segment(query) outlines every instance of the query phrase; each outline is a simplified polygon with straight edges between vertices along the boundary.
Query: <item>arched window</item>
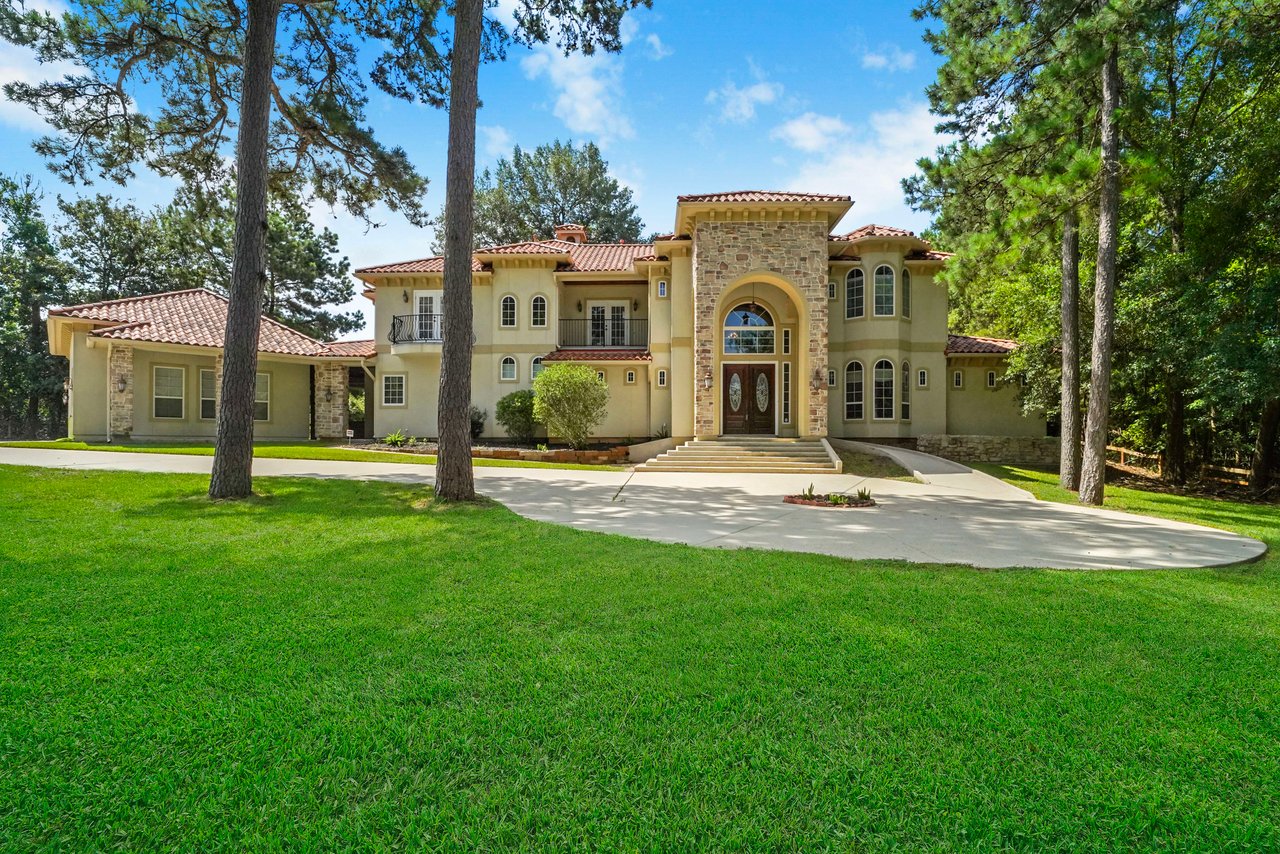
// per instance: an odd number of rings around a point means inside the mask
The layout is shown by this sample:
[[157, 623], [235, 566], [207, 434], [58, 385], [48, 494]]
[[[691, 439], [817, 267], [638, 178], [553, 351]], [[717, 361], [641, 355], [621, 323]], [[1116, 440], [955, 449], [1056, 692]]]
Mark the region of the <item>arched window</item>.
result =
[[911, 370], [909, 362], [903, 361], [902, 366], [901, 388], [900, 395], [900, 419], [909, 421], [911, 417], [910, 413], [911, 377]]
[[894, 372], [892, 363], [888, 360], [880, 360], [874, 365], [873, 394], [873, 418], [883, 420], [892, 419], [894, 414]]
[[864, 418], [864, 372], [862, 363], [858, 361], [852, 361], [845, 368], [845, 420], [858, 420]]
[[773, 317], [766, 309], [756, 303], [743, 303], [732, 309], [726, 317], [724, 324], [724, 353], [729, 354], [772, 354], [775, 350], [775, 334]]
[[539, 356], [533, 358], [531, 362], [531, 371], [530, 373], [531, 379], [535, 379], [543, 370], [543, 357]]
[[846, 280], [846, 319], [863, 318], [865, 311], [865, 273], [860, 269], [853, 269], [848, 274]]
[[547, 302], [545, 297], [539, 295], [534, 297], [531, 302], [531, 326], [539, 328], [546, 327], [547, 323]]
[[517, 302], [514, 296], [508, 295], [502, 298], [500, 306], [500, 327], [509, 328], [517, 326]]
[[904, 318], [909, 318], [911, 314], [911, 279], [909, 271], [904, 267], [902, 274], [902, 314]]
[[894, 300], [895, 278], [893, 269], [887, 265], [881, 265], [874, 271], [874, 316], [892, 316], [894, 312]]
[[500, 379], [503, 381], [516, 381], [518, 378], [518, 372], [516, 359], [511, 356], [506, 356], [502, 358], [500, 365]]

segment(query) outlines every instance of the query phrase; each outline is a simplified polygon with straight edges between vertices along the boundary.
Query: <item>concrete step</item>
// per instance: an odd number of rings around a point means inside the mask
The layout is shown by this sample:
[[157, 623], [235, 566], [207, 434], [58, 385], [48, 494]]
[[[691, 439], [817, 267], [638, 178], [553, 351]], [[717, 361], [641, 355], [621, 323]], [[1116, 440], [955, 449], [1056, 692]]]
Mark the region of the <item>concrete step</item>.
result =
[[829, 474], [837, 472], [838, 468], [831, 461], [821, 440], [804, 438], [733, 436], [689, 441], [636, 467], [640, 471], [708, 472], [739, 472], [744, 473], [767, 472]]

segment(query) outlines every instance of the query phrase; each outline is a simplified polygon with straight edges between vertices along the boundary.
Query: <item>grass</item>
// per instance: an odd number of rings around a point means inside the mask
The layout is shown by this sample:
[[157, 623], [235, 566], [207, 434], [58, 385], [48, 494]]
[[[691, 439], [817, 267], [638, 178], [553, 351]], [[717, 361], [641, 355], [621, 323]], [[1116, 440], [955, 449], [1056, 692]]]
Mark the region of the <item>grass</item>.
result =
[[[362, 450], [357, 448], [328, 445], [317, 442], [276, 442], [259, 440], [254, 445], [254, 458], [295, 459], [416, 464], [420, 465], [435, 464], [437, 456], [420, 454]], [[208, 443], [88, 443], [65, 439], [48, 441], [17, 441], [0, 443], [0, 447], [99, 451], [212, 456], [214, 451], [213, 445]], [[622, 470], [620, 466], [563, 463], [483, 458], [472, 458], [475, 467], [511, 467], [585, 470]]]
[[[203, 476], [0, 468], [0, 850], [449, 848], [1051, 850], [1145, 849], [1251, 851], [1280, 849], [1280, 565], [1275, 557], [1240, 568], [1173, 572], [997, 572], [755, 551], [698, 550], [531, 523], [495, 505], [440, 507], [424, 491], [387, 483], [258, 478], [260, 497], [241, 503], [208, 503]], [[1159, 498], [1162, 508], [1280, 542], [1277, 509]]]
[[921, 482], [911, 472], [888, 457], [883, 455], [842, 449], [835, 449], [843, 463], [843, 473], [866, 477], [915, 482]]

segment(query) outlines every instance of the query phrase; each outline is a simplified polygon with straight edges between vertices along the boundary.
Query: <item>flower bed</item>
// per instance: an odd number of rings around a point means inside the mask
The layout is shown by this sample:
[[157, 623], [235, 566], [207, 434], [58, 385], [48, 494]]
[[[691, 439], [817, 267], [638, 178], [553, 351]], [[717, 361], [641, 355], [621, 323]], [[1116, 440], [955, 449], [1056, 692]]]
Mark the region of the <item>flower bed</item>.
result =
[[[615, 465], [627, 463], [629, 450], [624, 446], [576, 451], [568, 448], [540, 449], [486, 446], [472, 446], [472, 458], [478, 458], [533, 461], [537, 462], [600, 465]], [[439, 449], [435, 442], [416, 442], [412, 444], [392, 445], [374, 442], [361, 447], [367, 449], [426, 455], [435, 455]]]
[[840, 509], [849, 509], [868, 508], [876, 506], [876, 502], [870, 497], [850, 497], [843, 494], [835, 493], [827, 495], [817, 495], [805, 493], [801, 494], [784, 496], [783, 503], [813, 507], [822, 507]]

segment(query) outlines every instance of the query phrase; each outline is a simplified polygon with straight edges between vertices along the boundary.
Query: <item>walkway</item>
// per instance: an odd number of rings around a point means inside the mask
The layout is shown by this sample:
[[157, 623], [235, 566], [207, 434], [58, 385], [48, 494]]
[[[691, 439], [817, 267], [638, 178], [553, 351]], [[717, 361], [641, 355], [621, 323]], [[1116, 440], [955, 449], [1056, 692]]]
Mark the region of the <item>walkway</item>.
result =
[[[922, 484], [839, 475], [645, 473], [476, 467], [477, 489], [528, 518], [609, 533], [709, 547], [748, 547], [829, 554], [853, 559], [896, 559], [989, 567], [1106, 568], [1137, 569], [1217, 566], [1253, 559], [1266, 552], [1264, 543], [1219, 530], [1112, 511], [1035, 501], [1020, 490], [990, 495], [979, 478]], [[107, 470], [208, 473], [213, 458], [181, 455], [0, 448], [0, 464]], [[403, 464], [257, 459], [255, 475], [378, 480], [430, 484], [435, 467]], [[799, 491], [812, 482], [818, 492], [849, 492], [868, 487], [881, 505], [871, 511], [806, 508], [781, 503], [781, 495]]]

